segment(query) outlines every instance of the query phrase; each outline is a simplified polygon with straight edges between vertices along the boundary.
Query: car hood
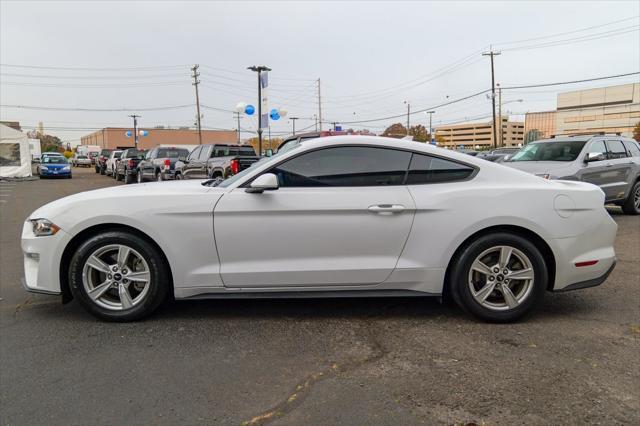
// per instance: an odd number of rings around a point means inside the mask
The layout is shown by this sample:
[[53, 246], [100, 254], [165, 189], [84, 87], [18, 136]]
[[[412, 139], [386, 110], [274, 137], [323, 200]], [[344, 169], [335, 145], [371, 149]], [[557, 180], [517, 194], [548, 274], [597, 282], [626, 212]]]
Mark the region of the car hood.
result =
[[48, 163], [45, 163], [41, 164], [41, 167], [46, 167], [49, 169], [61, 169], [70, 165], [68, 164], [56, 164]]
[[96, 211], [100, 211], [102, 206], [107, 204], [114, 205], [131, 206], [135, 204], [144, 205], [146, 200], [165, 200], [165, 204], [179, 204], [182, 197], [213, 192], [225, 193], [227, 188], [222, 188], [203, 186], [201, 180], [181, 180], [183, 181], [156, 182], [112, 187], [78, 193], [51, 202], [39, 208], [30, 215], [29, 219], [44, 218], [52, 220], [57, 217], [63, 216], [73, 211], [75, 206], [80, 204], [93, 203]]
[[573, 162], [536, 161], [521, 161], [511, 162], [502, 162], [501, 164], [508, 167], [534, 174], [549, 174], [553, 176], [564, 176], [573, 174], [574, 166]]

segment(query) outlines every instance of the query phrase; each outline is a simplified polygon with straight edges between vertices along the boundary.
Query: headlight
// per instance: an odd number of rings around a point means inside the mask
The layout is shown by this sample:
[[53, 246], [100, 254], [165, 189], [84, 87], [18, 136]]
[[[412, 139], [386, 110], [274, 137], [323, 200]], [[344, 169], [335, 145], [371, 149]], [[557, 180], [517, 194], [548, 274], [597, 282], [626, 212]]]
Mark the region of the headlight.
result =
[[31, 224], [32, 223], [34, 235], [37, 236], [50, 236], [56, 234], [61, 228], [54, 224], [50, 221], [46, 219], [30, 219]]
[[48, 167], [46, 166], [40, 166], [41, 171], [42, 170], [46, 170], [44, 171], [48, 170]]
[[62, 170], [70, 170], [70, 166], [64, 166]]

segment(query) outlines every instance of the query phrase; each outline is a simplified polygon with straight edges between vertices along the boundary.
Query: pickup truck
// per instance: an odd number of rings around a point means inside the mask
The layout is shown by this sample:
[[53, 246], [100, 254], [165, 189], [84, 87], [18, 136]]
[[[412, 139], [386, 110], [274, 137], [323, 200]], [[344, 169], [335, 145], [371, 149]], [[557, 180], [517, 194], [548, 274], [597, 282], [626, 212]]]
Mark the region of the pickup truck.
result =
[[106, 162], [110, 155], [113, 150], [111, 149], [102, 149], [98, 156], [97, 157], [95, 164], [95, 172], [104, 175], [106, 170]]
[[156, 147], [147, 152], [144, 158], [138, 164], [137, 178], [138, 184], [148, 180], [153, 180], [160, 181], [169, 180], [174, 178], [175, 162], [181, 157], [186, 157], [189, 153], [188, 149], [177, 147]]
[[114, 178], [118, 181], [123, 180], [125, 184], [129, 184], [137, 180], [138, 165], [146, 153], [146, 151], [133, 148], [124, 150], [116, 166], [115, 174]]
[[251, 145], [208, 144], [196, 147], [186, 158], [181, 158], [176, 165], [175, 179], [204, 179], [209, 178], [213, 179], [217, 178], [226, 179], [249, 167], [259, 159]]

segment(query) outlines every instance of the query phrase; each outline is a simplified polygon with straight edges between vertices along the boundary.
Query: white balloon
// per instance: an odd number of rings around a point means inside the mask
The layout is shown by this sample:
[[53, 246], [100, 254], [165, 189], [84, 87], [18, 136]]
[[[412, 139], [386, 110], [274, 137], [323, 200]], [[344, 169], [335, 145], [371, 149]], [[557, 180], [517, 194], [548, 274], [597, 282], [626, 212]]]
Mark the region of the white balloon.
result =
[[239, 102], [236, 106], [236, 111], [242, 113], [244, 113], [245, 107], [246, 109], [247, 103], [245, 102]]
[[285, 117], [287, 115], [288, 111], [284, 109], [280, 108], [279, 110], [278, 108], [278, 113], [281, 117]]

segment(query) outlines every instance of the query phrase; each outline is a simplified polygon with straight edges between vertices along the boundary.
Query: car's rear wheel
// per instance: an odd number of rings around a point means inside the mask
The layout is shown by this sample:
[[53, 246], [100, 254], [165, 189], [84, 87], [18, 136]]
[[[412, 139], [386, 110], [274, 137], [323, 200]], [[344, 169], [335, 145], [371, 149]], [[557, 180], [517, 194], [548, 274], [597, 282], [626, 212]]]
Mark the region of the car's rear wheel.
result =
[[106, 171], [104, 167], [100, 167], [100, 173], [101, 175], [105, 175], [106, 173]]
[[130, 172], [125, 171], [124, 178], [124, 183], [126, 184], [130, 184], [134, 181], [133, 180], [132, 176]]
[[533, 243], [518, 235], [507, 233], [497, 233], [481, 236], [464, 247], [452, 266], [451, 273], [451, 294], [458, 305], [466, 311], [485, 321], [494, 322], [509, 322], [517, 320], [530, 311], [547, 287], [548, 276], [546, 264], [540, 251]]
[[95, 173], [100, 173], [100, 168], [99, 167], [95, 167]]
[[143, 175], [141, 170], [138, 170], [137, 175], [137, 182], [139, 183], [143, 183], [144, 181]]
[[82, 244], [77, 250], [70, 263], [69, 274], [70, 289], [74, 296], [86, 310], [98, 318], [110, 321], [134, 321], [150, 315], [166, 298], [170, 287], [169, 270], [162, 256], [154, 246], [144, 239], [132, 233], [121, 231], [110, 231], [93, 236]]
[[177, 172], [176, 174], [175, 172], [175, 179], [178, 180], [182, 180], [183, 178], [181, 173]]
[[162, 182], [164, 180], [161, 172], [157, 171], [155, 177], [157, 182]]
[[120, 181], [121, 180], [121, 176], [116, 169], [115, 174], [115, 179], [116, 181]]
[[621, 205], [622, 209], [625, 214], [632, 215], [640, 215], [640, 180], [635, 182], [626, 201]]

